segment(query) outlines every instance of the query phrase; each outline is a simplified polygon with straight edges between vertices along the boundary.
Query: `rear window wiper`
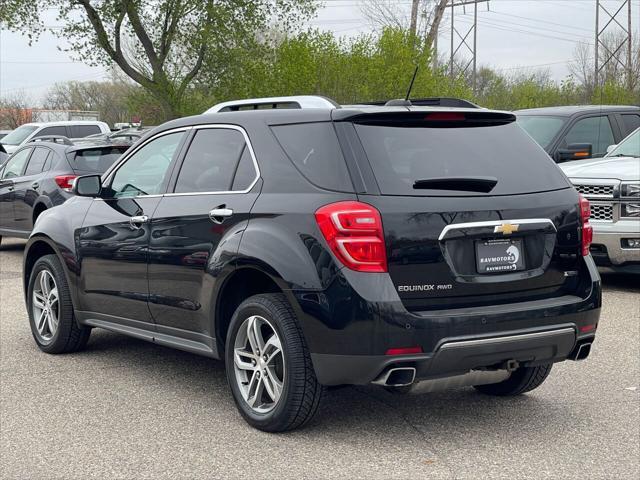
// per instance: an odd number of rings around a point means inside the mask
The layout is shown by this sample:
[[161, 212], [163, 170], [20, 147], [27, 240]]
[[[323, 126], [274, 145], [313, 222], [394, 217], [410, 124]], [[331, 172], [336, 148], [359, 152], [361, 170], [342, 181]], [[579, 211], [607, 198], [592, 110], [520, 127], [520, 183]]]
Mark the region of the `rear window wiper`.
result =
[[479, 177], [436, 177], [428, 179], [420, 179], [415, 181], [413, 185], [413, 189], [455, 190], [458, 191], [464, 191], [488, 193], [493, 189], [498, 182], [498, 179], [494, 177]]

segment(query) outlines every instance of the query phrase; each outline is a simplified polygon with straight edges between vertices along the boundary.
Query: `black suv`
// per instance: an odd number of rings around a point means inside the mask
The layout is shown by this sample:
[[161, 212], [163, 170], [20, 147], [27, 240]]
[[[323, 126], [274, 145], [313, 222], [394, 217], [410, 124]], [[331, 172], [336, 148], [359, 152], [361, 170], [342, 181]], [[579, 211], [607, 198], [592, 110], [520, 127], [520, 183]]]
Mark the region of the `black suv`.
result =
[[67, 138], [58, 136], [48, 136], [35, 139], [17, 150], [7, 161], [5, 165], [0, 165], [0, 243], [3, 236], [11, 237], [28, 238], [37, 218], [45, 210], [61, 204], [72, 196], [71, 189], [73, 180], [78, 176], [93, 173], [103, 173], [130, 147], [131, 142], [114, 143], [108, 142], [83, 142], [76, 145]]
[[589, 207], [546, 153], [516, 124], [514, 114], [473, 108], [417, 107], [335, 107], [329, 102], [325, 108], [260, 109], [210, 114], [175, 120], [156, 128], [101, 177], [88, 175], [75, 181], [75, 197], [41, 216], [24, 252], [24, 285], [32, 332], [39, 347], [48, 354], [75, 351], [84, 347], [94, 326], [226, 361], [229, 384], [240, 413], [253, 426], [269, 432], [300, 427], [315, 414], [324, 385], [374, 383], [401, 390], [417, 381], [457, 376], [487, 395], [517, 395], [536, 388], [545, 380], [554, 362], [587, 358], [602, 307], [600, 279], [590, 253]]
[[569, 106], [549, 107], [521, 110], [515, 112], [518, 122], [549, 154], [558, 163], [569, 161], [603, 157], [607, 152], [608, 147], [619, 143], [628, 135], [640, 126], [640, 106], [630, 106], [581, 105], [583, 106]]

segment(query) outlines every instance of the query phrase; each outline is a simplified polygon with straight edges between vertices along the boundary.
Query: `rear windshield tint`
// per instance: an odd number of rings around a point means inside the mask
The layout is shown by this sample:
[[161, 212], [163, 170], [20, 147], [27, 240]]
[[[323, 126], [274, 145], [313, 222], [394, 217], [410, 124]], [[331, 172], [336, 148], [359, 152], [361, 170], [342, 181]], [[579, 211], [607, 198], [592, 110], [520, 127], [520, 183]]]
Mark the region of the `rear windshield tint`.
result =
[[100, 148], [78, 151], [73, 153], [73, 158], [71, 163], [73, 170], [78, 171], [96, 173], [102, 174], [128, 149], [124, 147], [103, 147], [105, 148]]
[[272, 127], [275, 136], [289, 158], [304, 177], [313, 184], [324, 189], [346, 192], [353, 192], [353, 187], [337, 137], [332, 123], [328, 122], [285, 125]]
[[495, 177], [498, 182], [488, 195], [504, 195], [545, 191], [565, 188], [569, 186], [564, 176], [548, 155], [515, 123], [497, 126], [452, 128], [400, 127], [369, 125], [356, 125], [356, 129], [372, 167], [382, 195], [480, 195], [476, 192], [440, 190], [414, 188], [414, 183], [419, 180], [458, 177], [468, 178], [479, 177]]

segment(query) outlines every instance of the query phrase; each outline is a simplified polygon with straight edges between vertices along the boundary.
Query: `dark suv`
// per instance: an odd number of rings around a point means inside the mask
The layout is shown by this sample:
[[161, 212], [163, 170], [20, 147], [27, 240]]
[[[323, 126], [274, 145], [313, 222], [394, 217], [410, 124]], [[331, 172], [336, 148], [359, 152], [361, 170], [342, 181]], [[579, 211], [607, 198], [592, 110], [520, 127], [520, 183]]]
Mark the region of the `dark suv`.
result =
[[619, 143], [628, 135], [640, 126], [640, 107], [634, 106], [580, 105], [582, 106], [569, 106], [549, 107], [521, 110], [515, 112], [518, 122], [549, 154], [558, 163], [569, 161], [603, 157], [607, 152], [608, 147]]
[[11, 237], [28, 238], [38, 216], [47, 209], [61, 204], [72, 196], [71, 189], [73, 179], [80, 175], [105, 172], [130, 146], [131, 142], [114, 144], [103, 142], [86, 142], [81, 145], [74, 145], [67, 137], [49, 136], [36, 139], [19, 148], [0, 168], [0, 243], [3, 236]]
[[589, 206], [540, 147], [515, 122], [514, 114], [473, 108], [421, 107], [338, 107], [327, 101], [325, 108], [251, 109], [179, 119], [156, 128], [103, 176], [84, 176], [75, 182], [76, 197], [42, 215], [24, 251], [24, 284], [33, 337], [43, 351], [56, 354], [84, 348], [92, 327], [100, 327], [175, 348], [225, 360], [229, 384], [240, 413], [252, 426], [269, 431], [291, 430], [307, 422], [317, 410], [323, 385], [377, 384], [402, 390], [417, 381], [457, 376], [487, 395], [516, 395], [534, 389], [545, 380], [554, 362], [585, 359], [595, 335], [601, 304], [600, 279], [590, 254]]

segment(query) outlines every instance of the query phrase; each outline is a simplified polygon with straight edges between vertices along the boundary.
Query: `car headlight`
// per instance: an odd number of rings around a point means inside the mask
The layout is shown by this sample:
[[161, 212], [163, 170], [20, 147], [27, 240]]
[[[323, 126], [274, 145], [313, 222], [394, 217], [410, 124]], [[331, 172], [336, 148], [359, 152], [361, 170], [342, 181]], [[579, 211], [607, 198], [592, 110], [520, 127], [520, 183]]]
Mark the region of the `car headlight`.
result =
[[634, 203], [623, 203], [622, 208], [621, 217], [629, 217], [640, 218], [640, 204]]
[[621, 187], [621, 197], [626, 198], [640, 198], [640, 183], [623, 183]]

